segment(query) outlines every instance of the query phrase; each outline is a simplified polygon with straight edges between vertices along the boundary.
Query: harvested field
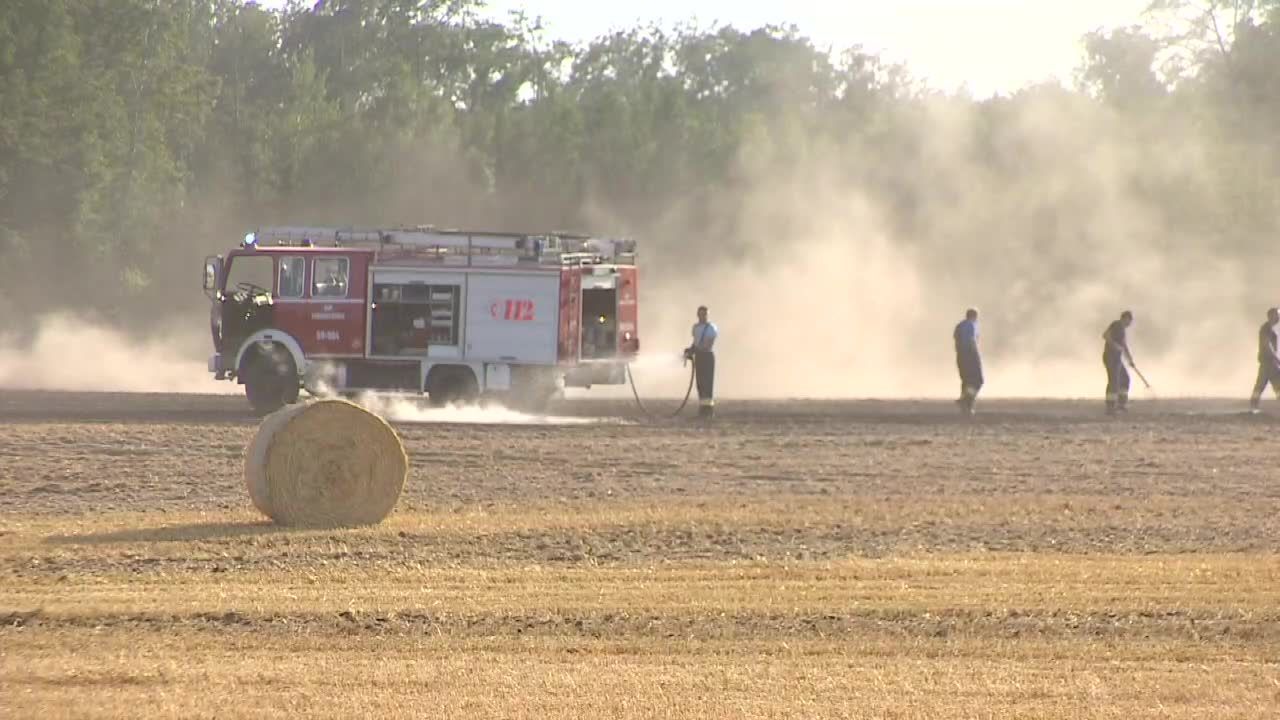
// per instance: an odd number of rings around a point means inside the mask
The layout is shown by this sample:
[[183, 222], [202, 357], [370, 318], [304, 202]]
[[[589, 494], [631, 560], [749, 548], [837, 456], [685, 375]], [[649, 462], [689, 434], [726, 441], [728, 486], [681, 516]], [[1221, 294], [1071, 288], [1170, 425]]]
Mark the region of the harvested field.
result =
[[686, 421], [641, 422], [622, 401], [573, 402], [562, 413], [604, 420], [590, 423], [396, 424], [411, 457], [411, 477], [394, 515], [377, 528], [337, 531], [277, 529], [253, 512], [241, 477], [244, 448], [257, 426], [239, 397], [0, 393], [0, 717], [180, 717], [405, 716], [579, 718], [844, 717], [1262, 718], [1280, 709], [1280, 485], [1275, 474], [1277, 417], [1241, 415], [1239, 401], [1180, 400], [1138, 405], [1126, 419], [1101, 418], [1097, 402], [987, 402], [977, 419], [959, 419], [946, 402], [726, 402], [711, 429]]

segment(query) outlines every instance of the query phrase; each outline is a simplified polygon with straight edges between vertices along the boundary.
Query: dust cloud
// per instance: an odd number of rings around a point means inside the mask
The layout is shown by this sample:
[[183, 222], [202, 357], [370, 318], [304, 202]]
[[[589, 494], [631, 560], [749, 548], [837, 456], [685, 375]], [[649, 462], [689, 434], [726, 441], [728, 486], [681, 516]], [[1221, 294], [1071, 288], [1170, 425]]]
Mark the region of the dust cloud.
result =
[[[1274, 293], [1249, 272], [1243, 255], [1231, 256], [1143, 200], [1141, 189], [1152, 182], [1183, 183], [1187, 193], [1213, 193], [1203, 169], [1210, 152], [1190, 129], [1163, 128], [1163, 140], [1151, 145], [1102, 106], [1052, 90], [1020, 100], [1008, 137], [985, 138], [973, 106], [943, 101], [925, 104], [914, 133], [928, 139], [919, 168], [895, 179], [915, 209], [911, 227], [894, 221], [884, 188], [863, 177], [850, 177], [849, 148], [819, 148], [798, 158], [744, 157], [742, 186], [725, 190], [709, 203], [736, 207], [717, 240], [733, 239], [733, 245], [709, 254], [677, 216], [659, 234], [684, 240], [641, 249], [641, 334], [646, 354], [675, 353], [688, 344], [696, 306], [706, 304], [719, 328], [716, 393], [721, 397], [844, 397], [939, 398], [959, 395], [951, 333], [967, 307], [978, 307], [986, 380], [983, 397], [1102, 398], [1105, 384], [1101, 333], [1125, 308], [1136, 314], [1128, 337], [1139, 367], [1158, 395], [1247, 397], [1256, 372], [1256, 333]], [[634, 374], [651, 396], [677, 396], [684, 391], [687, 370], [653, 363]], [[1023, 167], [1005, 178], [977, 159], [992, 144]], [[1136, 399], [1152, 396], [1134, 374], [1130, 393]]]
[[[613, 216], [602, 198], [583, 197], [581, 231], [630, 234], [640, 241], [640, 336], [644, 355], [633, 369], [641, 394], [646, 397], [681, 397], [687, 387], [688, 369], [679, 360], [699, 303], [719, 326], [717, 394], [722, 398], [949, 398], [959, 394], [950, 332], [967, 307], [978, 307], [987, 384], [982, 397], [1102, 398], [1105, 376], [1100, 359], [1103, 329], [1126, 308], [1137, 315], [1129, 340], [1143, 372], [1161, 396], [1247, 396], [1256, 370], [1254, 341], [1266, 307], [1278, 303], [1257, 264], [1235, 250], [1228, 230], [1212, 237], [1201, 219], [1170, 215], [1168, 193], [1210, 198], [1230, 190], [1213, 186], [1214, 149], [1188, 119], [1186, 126], [1144, 127], [1081, 95], [1049, 87], [987, 104], [929, 96], [913, 103], [891, 138], [908, 146], [901, 153], [869, 152], [873, 139], [771, 138], [768, 125], [744, 144], [732, 182], [667, 210], [647, 226], [633, 227]], [[204, 364], [208, 337], [174, 342], [171, 332], [142, 341], [69, 317], [46, 318], [32, 339], [0, 338], [0, 387], [69, 390], [236, 392], [237, 386], [211, 381]], [[497, 409], [424, 409], [404, 400], [375, 403], [395, 419], [406, 422], [561, 422]], [[205, 319], [192, 313], [180, 325], [184, 339], [204, 333]], [[417, 219], [443, 225], [466, 224], [447, 212]], [[588, 396], [625, 396], [628, 387], [597, 387]], [[359, 215], [376, 219], [390, 208], [366, 208]], [[320, 213], [290, 219], [298, 223], [321, 222]], [[1141, 381], [1135, 375], [1131, 394], [1145, 397]], [[519, 198], [516, 204], [537, 205], [537, 197]], [[243, 225], [271, 224], [265, 217]]]
[[139, 340], [111, 328], [70, 315], [52, 315], [42, 319], [29, 337], [19, 337], [13, 334], [0, 335], [0, 388], [22, 390], [97, 391], [108, 392], [163, 392], [219, 394], [239, 391], [238, 386], [213, 381], [204, 361], [198, 359], [198, 340], [185, 330], [158, 332]]
[[459, 404], [442, 407], [428, 407], [421, 401], [402, 396], [373, 393], [362, 393], [351, 399], [369, 411], [391, 422], [415, 424], [441, 423], [458, 424], [560, 425], [597, 424], [604, 421], [599, 418], [557, 416], [528, 414], [490, 403], [467, 405]]

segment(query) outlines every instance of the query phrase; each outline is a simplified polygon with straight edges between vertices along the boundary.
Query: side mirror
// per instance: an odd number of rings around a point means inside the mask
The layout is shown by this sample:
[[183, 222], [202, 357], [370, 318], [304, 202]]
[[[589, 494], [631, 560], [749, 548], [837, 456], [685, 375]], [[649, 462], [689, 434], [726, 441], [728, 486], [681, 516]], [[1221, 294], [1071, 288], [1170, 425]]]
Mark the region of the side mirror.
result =
[[206, 294], [211, 294], [217, 290], [221, 263], [219, 257], [210, 257], [205, 259], [203, 281], [203, 289]]

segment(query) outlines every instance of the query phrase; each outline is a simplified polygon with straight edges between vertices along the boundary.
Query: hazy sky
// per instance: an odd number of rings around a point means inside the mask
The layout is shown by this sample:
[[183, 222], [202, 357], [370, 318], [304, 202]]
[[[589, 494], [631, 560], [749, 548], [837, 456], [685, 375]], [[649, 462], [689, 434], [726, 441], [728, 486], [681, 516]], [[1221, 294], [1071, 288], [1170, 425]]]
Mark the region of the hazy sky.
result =
[[[579, 42], [615, 29], [651, 21], [665, 24], [695, 19], [701, 25], [726, 22], [747, 30], [768, 23], [793, 24], [819, 44], [839, 49], [858, 44], [894, 60], [906, 62], [915, 75], [944, 90], [966, 86], [978, 97], [1056, 76], [1067, 83], [1080, 58], [1080, 37], [1091, 29], [1134, 23], [1149, 0], [862, 0], [786, 0], [782, 2], [753, 2], [741, 0], [645, 0], [641, 2], [599, 0], [488, 0], [496, 14], [518, 9], [543, 18], [549, 35]], [[267, 0], [266, 5], [279, 5], [279, 0]]]

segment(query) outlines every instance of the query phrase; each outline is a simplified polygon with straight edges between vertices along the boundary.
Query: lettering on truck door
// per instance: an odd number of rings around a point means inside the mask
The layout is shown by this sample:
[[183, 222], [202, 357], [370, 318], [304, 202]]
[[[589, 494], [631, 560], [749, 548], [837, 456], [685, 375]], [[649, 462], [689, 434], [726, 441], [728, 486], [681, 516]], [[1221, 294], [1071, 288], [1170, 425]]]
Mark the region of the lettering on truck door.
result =
[[281, 316], [289, 318], [282, 329], [297, 338], [307, 356], [360, 356], [364, 354], [365, 332], [365, 306], [364, 291], [367, 260], [364, 254], [313, 254], [296, 259], [305, 262], [307, 271], [304, 297], [294, 299], [282, 297], [280, 303]]

